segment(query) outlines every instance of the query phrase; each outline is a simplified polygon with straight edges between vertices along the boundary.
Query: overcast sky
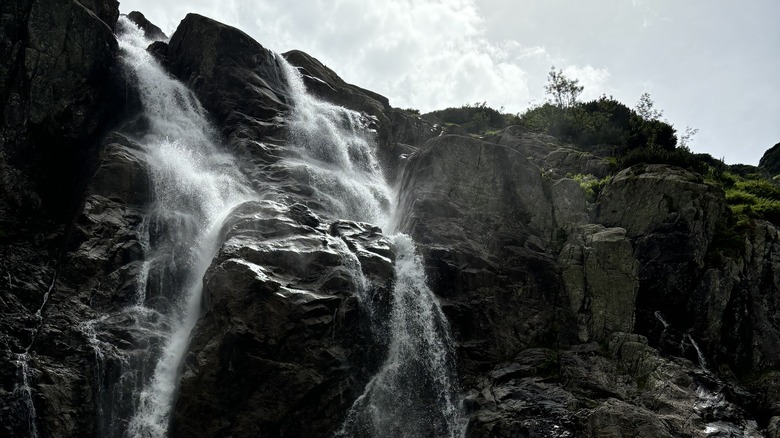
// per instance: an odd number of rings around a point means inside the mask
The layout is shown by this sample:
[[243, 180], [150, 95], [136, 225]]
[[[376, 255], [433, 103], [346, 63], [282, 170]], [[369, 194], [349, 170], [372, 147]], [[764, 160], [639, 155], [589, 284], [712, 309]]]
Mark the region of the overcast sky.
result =
[[280, 52], [298, 48], [319, 59], [349, 82], [388, 96], [393, 106], [427, 111], [483, 101], [492, 107], [515, 113], [544, 100], [543, 87], [551, 65], [561, 68], [585, 86], [584, 100], [608, 94], [633, 107], [642, 92], [649, 92], [666, 119], [682, 133], [687, 125], [700, 129], [690, 146], [696, 152], [706, 152], [729, 163], [757, 164], [764, 151], [780, 141], [780, 0], [326, 0], [195, 0], [176, 2], [153, 0], [120, 0], [123, 14], [138, 9], [170, 36], [187, 12], [196, 12], [242, 29], [267, 48]]

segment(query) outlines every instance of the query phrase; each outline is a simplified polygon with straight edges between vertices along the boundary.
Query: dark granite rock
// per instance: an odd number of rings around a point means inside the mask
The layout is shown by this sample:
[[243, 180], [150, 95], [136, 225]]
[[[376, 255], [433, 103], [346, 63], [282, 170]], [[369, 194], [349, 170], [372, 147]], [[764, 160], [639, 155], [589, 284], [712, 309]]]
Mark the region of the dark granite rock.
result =
[[764, 153], [762, 157], [759, 162], [759, 167], [763, 169], [773, 176], [779, 174], [780, 174], [780, 143], [778, 143]]
[[[301, 224], [292, 217], [290, 209], [274, 202], [252, 202], [238, 206], [224, 224], [225, 242], [205, 276], [205, 312], [194, 331], [172, 423], [172, 435], [177, 436], [328, 436], [336, 429], [347, 410], [379, 363], [383, 345], [374, 341], [370, 317], [359, 304], [360, 300], [385, 300], [392, 280], [392, 250], [387, 242], [375, 229], [344, 221], [332, 224], [329, 229]], [[359, 293], [362, 273], [355, 271], [357, 264], [348, 262], [356, 257], [360, 259], [375, 289]]]
[[153, 41], [160, 41], [169, 39], [166, 34], [157, 26], [151, 22], [139, 11], [132, 11], [126, 17], [139, 26], [144, 32], [146, 38]]

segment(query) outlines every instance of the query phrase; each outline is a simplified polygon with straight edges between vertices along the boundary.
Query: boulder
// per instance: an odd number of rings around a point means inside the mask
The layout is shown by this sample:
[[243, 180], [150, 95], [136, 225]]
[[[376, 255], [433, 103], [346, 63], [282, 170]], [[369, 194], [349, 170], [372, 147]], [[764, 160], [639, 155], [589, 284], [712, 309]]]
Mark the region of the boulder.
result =
[[173, 436], [330, 436], [378, 366], [385, 344], [373, 336], [369, 309], [375, 307], [374, 302], [386, 302], [392, 280], [393, 253], [389, 243], [374, 227], [342, 221], [326, 227], [306, 225], [293, 218], [288, 207], [269, 201], [244, 203], [234, 210], [223, 226], [225, 241], [204, 278], [204, 312], [193, 332], [171, 426]]

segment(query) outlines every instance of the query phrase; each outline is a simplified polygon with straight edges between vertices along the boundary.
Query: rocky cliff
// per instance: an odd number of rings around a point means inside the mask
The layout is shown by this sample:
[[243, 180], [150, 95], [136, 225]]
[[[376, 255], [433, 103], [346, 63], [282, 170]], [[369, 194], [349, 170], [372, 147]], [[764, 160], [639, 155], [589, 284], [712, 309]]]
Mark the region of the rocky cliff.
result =
[[[250, 195], [221, 213], [214, 234], [217, 245], [196, 281], [203, 291], [181, 363], [175, 364], [176, 396], [164, 421], [169, 436], [334, 436], [393, 351], [392, 320], [400, 254], [389, 228], [408, 234], [416, 243], [429, 286], [446, 319], [455, 379], [448, 388], [457, 398], [459, 426], [468, 437], [633, 437], [780, 436], [780, 234], [776, 225], [759, 219], [735, 230], [723, 189], [701, 174], [669, 165], [639, 164], [615, 173], [607, 159], [583, 152], [552, 137], [513, 127], [483, 138], [445, 134], [440, 126], [394, 108], [384, 96], [344, 82], [336, 73], [306, 53], [294, 51], [281, 55], [300, 72], [309, 95], [348, 109], [338, 124], [356, 123], [379, 160], [385, 179], [398, 190], [384, 228], [342, 212], [302, 164], [292, 119], [296, 103], [281, 59], [239, 30], [198, 15], [187, 15], [169, 40], [139, 13], [128, 17], [144, 29], [153, 58], [197, 97], [196, 106], [185, 93], [177, 98], [215, 124], [214, 140], [235, 162]], [[14, 0], [2, 4], [0, 167], [0, 340], [0, 429], [5, 436], [124, 436], [132, 427], [139, 396], [156, 370], [146, 358], [162, 356], [165, 339], [138, 320], [163, 314], [174, 305], [170, 290], [186, 282], [174, 272], [178, 265], [192, 265], [170, 230], [191, 227], [188, 217], [161, 218], [157, 164], [145, 143], [153, 121], [117, 36], [134, 24], [119, 18], [117, 2]], [[598, 195], [591, 198], [571, 174], [608, 178]], [[408, 436], [440, 435], [439, 424], [415, 432], [392, 426]], [[438, 409], [437, 398], [423, 391], [420, 399]], [[173, 324], [162, 315], [153, 327]]]

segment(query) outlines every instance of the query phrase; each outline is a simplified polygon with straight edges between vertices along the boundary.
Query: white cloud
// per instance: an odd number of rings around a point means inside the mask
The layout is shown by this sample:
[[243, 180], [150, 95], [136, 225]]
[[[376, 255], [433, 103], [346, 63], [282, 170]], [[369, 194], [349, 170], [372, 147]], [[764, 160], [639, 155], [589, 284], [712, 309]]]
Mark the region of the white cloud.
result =
[[613, 90], [608, 85], [611, 75], [606, 68], [597, 68], [590, 65], [581, 66], [577, 65], [569, 65], [562, 69], [568, 78], [578, 79], [580, 84], [585, 87], [580, 100], [590, 100], [598, 98], [601, 94], [612, 94]]
[[428, 110], [483, 101], [496, 108], [503, 106], [510, 112], [522, 111], [530, 101], [542, 101], [545, 79], [551, 65], [561, 68], [570, 76], [579, 78], [585, 87], [583, 100], [607, 93], [632, 106], [643, 91], [650, 91], [676, 126], [692, 125], [702, 129], [698, 144], [731, 161], [756, 162], [763, 150], [780, 140], [780, 129], [775, 121], [780, 110], [779, 100], [765, 98], [780, 94], [780, 82], [774, 74], [780, 66], [778, 60], [765, 54], [779, 51], [778, 39], [767, 38], [776, 26], [772, 18], [780, 14], [780, 2], [762, 0], [749, 8], [737, 3], [711, 4], [705, 0], [678, 2], [672, 0], [617, 2], [610, 0], [543, 2], [507, 0], [188, 0], [184, 2], [164, 2], [157, 0], [122, 0], [122, 12], [139, 10], [170, 34], [187, 12], [196, 12], [242, 29], [266, 47], [280, 51], [302, 49], [332, 68], [347, 81], [387, 96], [393, 105]]
[[394, 106], [416, 107], [425, 111], [484, 100], [490, 105], [519, 111], [522, 103], [529, 100], [528, 74], [522, 63], [529, 58], [543, 59], [548, 55], [543, 47], [524, 47], [516, 41], [491, 42], [485, 36], [483, 20], [474, 0], [395, 0], [349, 0], [300, 2], [231, 0], [216, 3], [197, 0], [185, 6], [160, 5], [145, 0], [123, 1], [123, 12], [139, 8], [153, 21], [163, 16], [161, 26], [170, 32], [180, 18], [171, 18], [171, 14], [185, 15], [185, 8], [241, 28], [267, 47], [281, 51], [300, 49], [318, 58], [348, 81], [386, 95]]

